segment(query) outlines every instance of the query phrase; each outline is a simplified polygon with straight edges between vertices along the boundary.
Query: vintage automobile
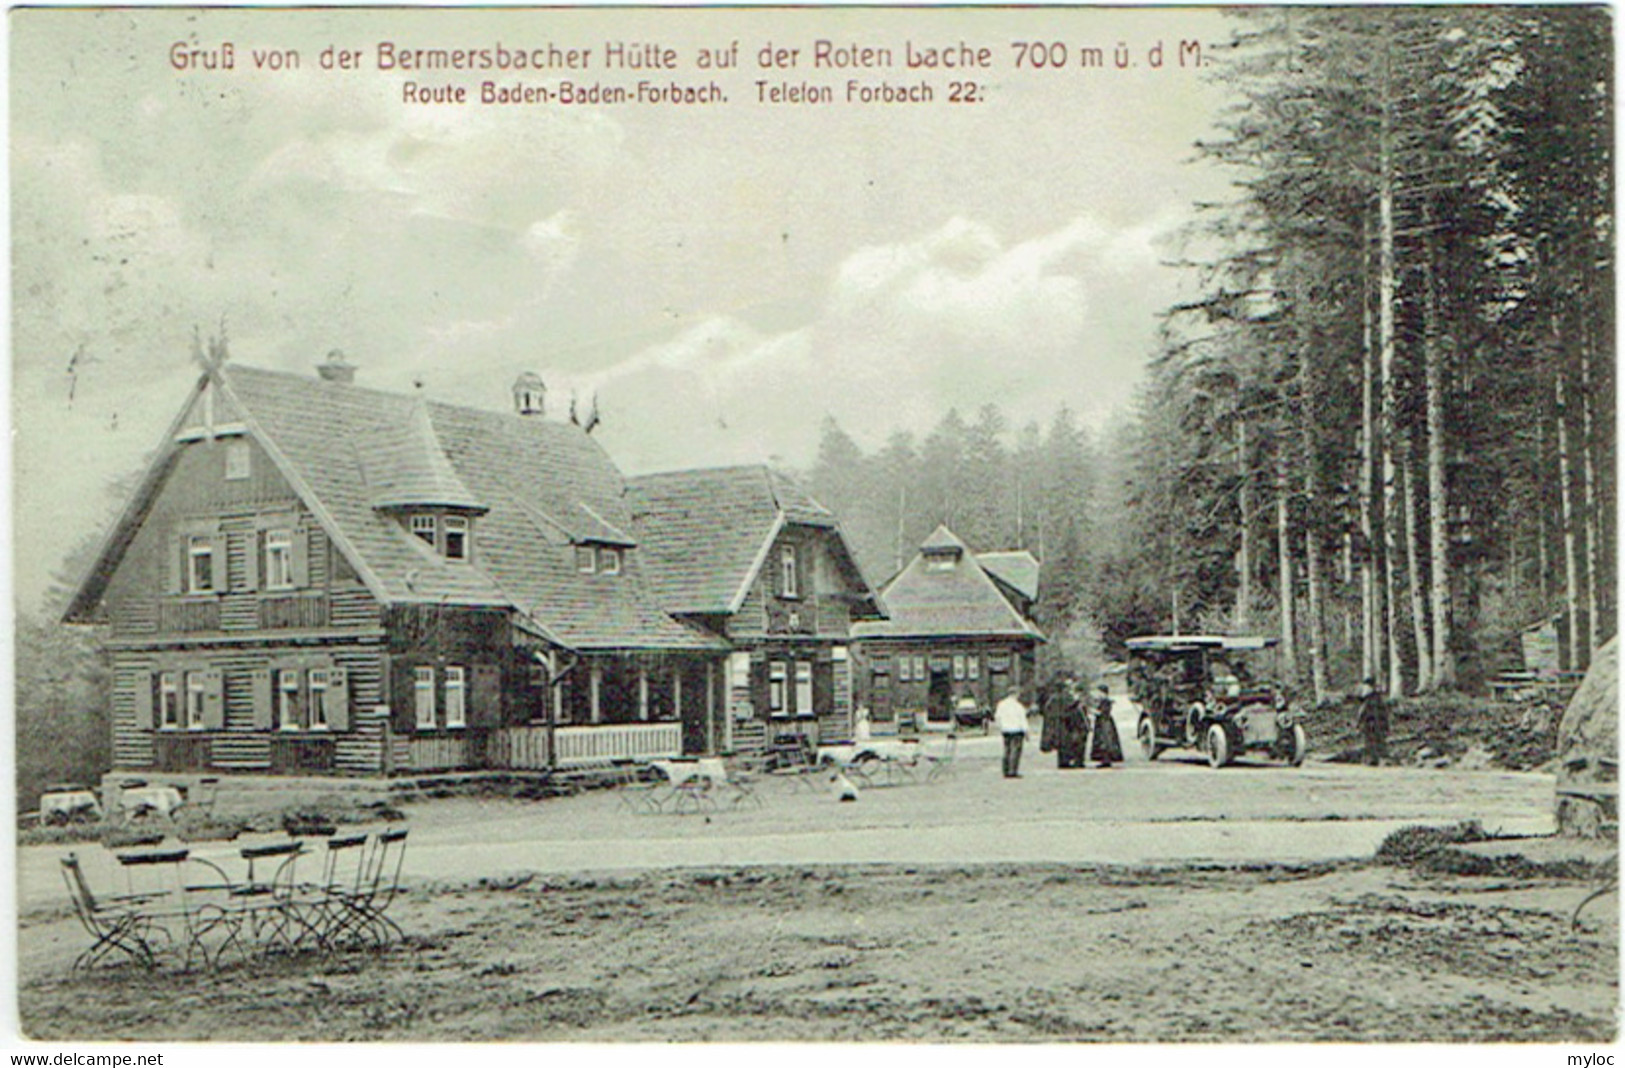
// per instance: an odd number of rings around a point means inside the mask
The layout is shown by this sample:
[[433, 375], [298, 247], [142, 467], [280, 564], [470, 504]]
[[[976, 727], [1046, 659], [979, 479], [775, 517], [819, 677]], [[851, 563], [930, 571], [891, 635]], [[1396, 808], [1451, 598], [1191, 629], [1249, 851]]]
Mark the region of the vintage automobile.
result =
[[1244, 753], [1261, 752], [1297, 767], [1305, 758], [1309, 742], [1303, 724], [1279, 686], [1259, 675], [1260, 661], [1277, 642], [1277, 638], [1197, 635], [1136, 637], [1128, 640], [1130, 693], [1142, 709], [1136, 732], [1144, 756], [1152, 761], [1165, 749], [1181, 747], [1201, 751], [1214, 768], [1222, 768]]

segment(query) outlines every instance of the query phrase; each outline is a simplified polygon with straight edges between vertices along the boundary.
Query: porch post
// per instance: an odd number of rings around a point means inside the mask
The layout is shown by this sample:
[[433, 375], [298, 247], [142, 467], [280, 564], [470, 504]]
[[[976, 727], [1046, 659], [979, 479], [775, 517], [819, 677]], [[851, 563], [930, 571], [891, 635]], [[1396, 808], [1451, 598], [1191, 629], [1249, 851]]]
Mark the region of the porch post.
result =
[[682, 722], [682, 675], [681, 664], [680, 660], [673, 670], [673, 690], [675, 715], [680, 726]]
[[707, 751], [713, 753], [717, 751], [716, 739], [715, 696], [714, 672], [715, 660], [708, 658], [705, 663], [706, 669], [706, 739]]
[[590, 723], [595, 724], [601, 723], [600, 692], [602, 667], [598, 662], [594, 661], [591, 666], [590, 673]]
[[649, 718], [648, 696], [648, 671], [646, 665], [640, 664], [639, 669], [639, 717], [641, 721], [647, 722]]

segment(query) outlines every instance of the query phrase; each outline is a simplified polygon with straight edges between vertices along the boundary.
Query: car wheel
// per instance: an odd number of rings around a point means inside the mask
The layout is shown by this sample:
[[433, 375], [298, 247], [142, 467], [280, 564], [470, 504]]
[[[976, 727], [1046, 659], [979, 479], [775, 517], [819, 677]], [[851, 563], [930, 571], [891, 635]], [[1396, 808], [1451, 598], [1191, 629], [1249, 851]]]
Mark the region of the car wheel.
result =
[[1227, 765], [1231, 759], [1231, 744], [1229, 736], [1223, 725], [1216, 723], [1210, 726], [1207, 735], [1207, 747], [1209, 763], [1214, 768], [1221, 768]]
[[1160, 748], [1157, 744], [1153, 724], [1149, 717], [1142, 716], [1138, 722], [1137, 735], [1142, 753], [1147, 761], [1155, 761], [1160, 752]]
[[1305, 759], [1308, 751], [1307, 735], [1302, 725], [1294, 724], [1291, 730], [1291, 747], [1288, 757], [1291, 766], [1296, 767], [1301, 766]]

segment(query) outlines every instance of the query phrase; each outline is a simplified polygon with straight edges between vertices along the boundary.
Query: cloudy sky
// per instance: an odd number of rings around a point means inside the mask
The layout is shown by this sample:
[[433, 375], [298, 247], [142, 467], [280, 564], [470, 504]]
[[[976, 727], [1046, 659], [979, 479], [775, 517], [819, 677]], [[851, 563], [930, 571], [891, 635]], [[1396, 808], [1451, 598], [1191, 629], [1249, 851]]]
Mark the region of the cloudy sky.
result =
[[[518, 371], [540, 371], [561, 410], [570, 394], [598, 395], [604, 444], [627, 471], [747, 461], [808, 462], [826, 412], [871, 447], [895, 427], [924, 431], [949, 409], [997, 401], [1016, 422], [1046, 418], [1063, 402], [1098, 424], [1130, 400], [1161, 309], [1178, 295], [1178, 274], [1162, 266], [1193, 201], [1223, 195], [1223, 176], [1187, 162], [1219, 103], [1218, 90], [1175, 60], [1178, 41], [1220, 42], [1227, 29], [1213, 10], [563, 11], [24, 11], [11, 13], [16, 587], [25, 604], [37, 596], [64, 552], [103, 530], [115, 502], [108, 491], [155, 446], [193, 374], [191, 335], [226, 330], [233, 362], [305, 372], [335, 347], [360, 366], [360, 383], [480, 406], [503, 407]], [[658, 42], [678, 50], [683, 82], [709, 80], [692, 68], [699, 49], [740, 45], [741, 69], [716, 73], [730, 101], [714, 107], [430, 107], [402, 102], [403, 73], [375, 70], [376, 43], [414, 49], [560, 44], [595, 51], [590, 72], [523, 75], [531, 85], [571, 79], [635, 85], [640, 73], [601, 69], [606, 42]], [[757, 105], [756, 79], [829, 85], [843, 98], [847, 76], [912, 84], [920, 71], [839, 72], [808, 69], [816, 39], [894, 48], [968, 44], [992, 48], [995, 68], [974, 73], [984, 103], [948, 105], [944, 73], [932, 106]], [[1062, 41], [1071, 57], [1066, 70], [1014, 70], [1012, 41]], [[207, 49], [233, 42], [235, 71], [175, 70], [173, 44]], [[764, 75], [755, 55], [766, 44], [802, 48], [799, 70]], [[253, 49], [298, 49], [298, 73], [255, 71]], [[321, 71], [317, 58], [329, 43], [362, 51], [362, 70]], [[421, 76], [477, 89], [483, 74]], [[1105, 67], [1080, 69], [1081, 48], [1101, 48]], [[1122, 45], [1134, 66], [1118, 71], [1112, 57]], [[1148, 65], [1162, 41], [1164, 67]]]

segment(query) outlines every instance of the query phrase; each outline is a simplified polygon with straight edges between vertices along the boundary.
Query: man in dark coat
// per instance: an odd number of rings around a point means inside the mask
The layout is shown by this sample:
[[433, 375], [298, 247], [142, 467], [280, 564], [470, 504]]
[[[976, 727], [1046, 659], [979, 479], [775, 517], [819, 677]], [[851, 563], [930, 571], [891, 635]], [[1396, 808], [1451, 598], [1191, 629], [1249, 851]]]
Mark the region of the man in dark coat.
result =
[[1374, 680], [1368, 677], [1361, 685], [1359, 723], [1363, 740], [1365, 763], [1376, 767], [1386, 760], [1387, 735], [1390, 727], [1390, 714], [1386, 700], [1374, 685]]
[[1041, 743], [1041, 750], [1056, 752], [1058, 769], [1065, 769], [1085, 767], [1087, 736], [1087, 711], [1077, 682], [1068, 675], [1056, 678], [1044, 707], [1044, 722]]

